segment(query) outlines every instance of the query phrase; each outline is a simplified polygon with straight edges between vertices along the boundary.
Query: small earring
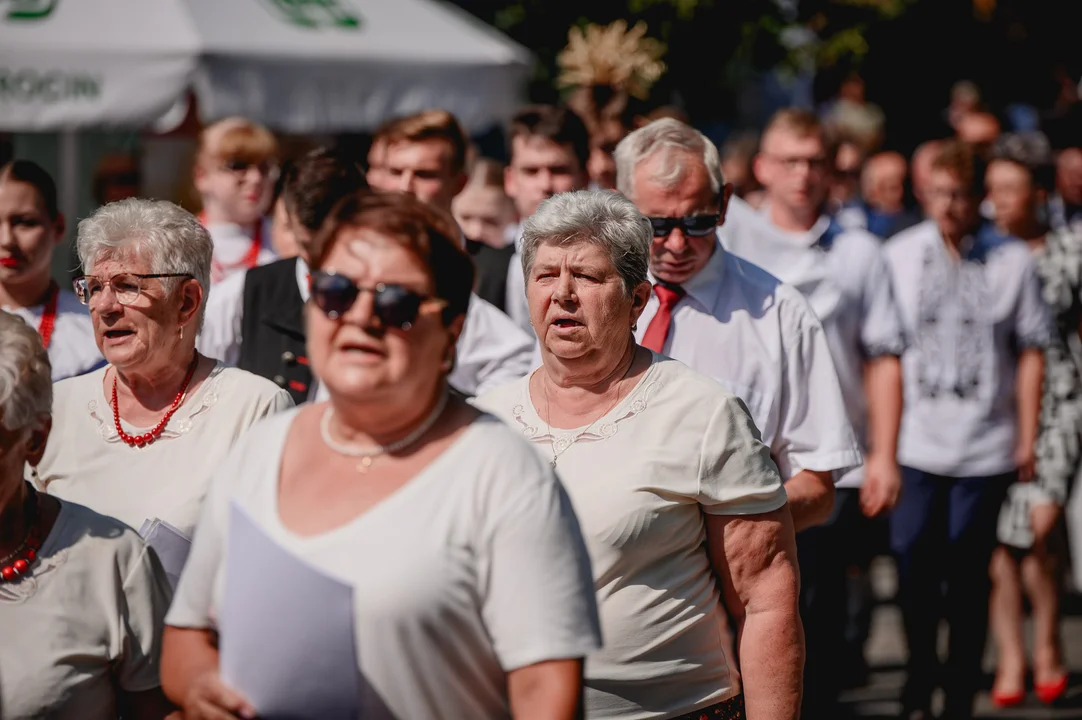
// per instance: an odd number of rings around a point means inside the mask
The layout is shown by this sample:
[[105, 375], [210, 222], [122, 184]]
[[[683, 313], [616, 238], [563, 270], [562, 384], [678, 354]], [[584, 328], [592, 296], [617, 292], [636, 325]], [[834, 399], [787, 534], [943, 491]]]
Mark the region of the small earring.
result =
[[41, 488], [41, 480], [36, 466], [31, 466], [31, 475], [32, 485], [36, 488]]
[[181, 326], [180, 329], [180, 339], [183, 340], [184, 334], [184, 326]]
[[637, 323], [633, 323], [631, 327], [631, 331], [633, 332], [637, 331]]

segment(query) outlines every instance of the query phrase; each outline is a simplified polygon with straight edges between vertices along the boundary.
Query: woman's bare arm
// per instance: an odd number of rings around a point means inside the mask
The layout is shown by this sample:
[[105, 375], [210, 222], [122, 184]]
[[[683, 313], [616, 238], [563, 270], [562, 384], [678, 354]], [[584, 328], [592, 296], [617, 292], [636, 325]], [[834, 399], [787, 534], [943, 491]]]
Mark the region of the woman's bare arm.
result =
[[570, 720], [583, 717], [582, 693], [583, 663], [581, 659], [542, 662], [517, 669], [508, 674], [508, 689], [512, 715], [515, 720]]
[[705, 515], [709, 550], [713, 565], [721, 584], [722, 600], [736, 624], [737, 650], [748, 720], [796, 720], [799, 716], [804, 658], [804, 637], [799, 612], [799, 574], [797, 568], [795, 535], [789, 507], [785, 506], [772, 512], [745, 516], [727, 516]]
[[163, 636], [163, 647], [161, 669], [162, 688], [168, 698], [182, 708], [186, 720], [228, 720], [234, 717], [255, 718], [255, 711], [244, 698], [221, 682], [218, 672], [218, 653], [214, 632], [209, 630], [181, 628], [166, 626]]

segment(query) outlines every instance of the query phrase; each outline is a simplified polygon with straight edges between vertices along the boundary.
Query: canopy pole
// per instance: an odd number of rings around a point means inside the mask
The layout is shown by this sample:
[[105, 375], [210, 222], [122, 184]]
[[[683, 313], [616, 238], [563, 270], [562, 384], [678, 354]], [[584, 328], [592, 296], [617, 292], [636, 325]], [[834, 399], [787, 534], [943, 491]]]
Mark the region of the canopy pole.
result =
[[66, 269], [71, 268], [73, 255], [71, 250], [76, 231], [79, 202], [79, 131], [70, 127], [61, 131], [59, 139], [59, 180], [58, 195], [59, 205], [66, 222], [66, 240], [59, 254], [64, 256], [58, 259], [63, 263], [62, 267]]

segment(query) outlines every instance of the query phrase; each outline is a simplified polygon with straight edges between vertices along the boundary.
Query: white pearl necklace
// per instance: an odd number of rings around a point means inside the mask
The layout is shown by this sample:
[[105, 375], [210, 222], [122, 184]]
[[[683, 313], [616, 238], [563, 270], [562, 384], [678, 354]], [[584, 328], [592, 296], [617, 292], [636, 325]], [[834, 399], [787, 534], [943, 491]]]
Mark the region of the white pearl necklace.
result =
[[433, 411], [412, 431], [401, 439], [385, 445], [361, 446], [345, 443], [341, 443], [333, 438], [330, 431], [330, 421], [334, 413], [333, 407], [329, 406], [322, 415], [320, 423], [320, 431], [323, 442], [332, 450], [346, 457], [361, 458], [356, 470], [366, 474], [376, 458], [383, 455], [400, 451], [413, 444], [433, 427], [447, 406], [450, 395], [445, 388]]

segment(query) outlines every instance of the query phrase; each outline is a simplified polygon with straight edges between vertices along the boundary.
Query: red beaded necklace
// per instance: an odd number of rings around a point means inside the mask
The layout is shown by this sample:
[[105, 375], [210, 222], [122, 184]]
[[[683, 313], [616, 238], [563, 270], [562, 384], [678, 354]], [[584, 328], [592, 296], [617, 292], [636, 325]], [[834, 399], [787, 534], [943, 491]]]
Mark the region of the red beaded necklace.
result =
[[12, 582], [18, 580], [26, 574], [36, 558], [42, 544], [36, 491], [30, 486], [29, 506], [27, 514], [29, 526], [27, 535], [16, 551], [3, 560], [3, 564], [0, 567], [0, 582]]
[[57, 308], [59, 293], [59, 287], [54, 281], [50, 283], [48, 298], [44, 307], [42, 317], [39, 324], [38, 331], [44, 348], [48, 349], [49, 347], [54, 328], [57, 315]]
[[144, 434], [133, 436], [123, 430], [119, 413], [117, 387], [117, 376], [114, 370], [114, 378], [111, 401], [114, 418], [115, 427], [120, 438], [129, 446], [142, 448], [156, 441], [173, 415], [182, 403], [185, 397], [198, 362], [198, 355], [195, 356], [190, 365], [182, 387], [178, 392], [170, 408], [154, 428]]

